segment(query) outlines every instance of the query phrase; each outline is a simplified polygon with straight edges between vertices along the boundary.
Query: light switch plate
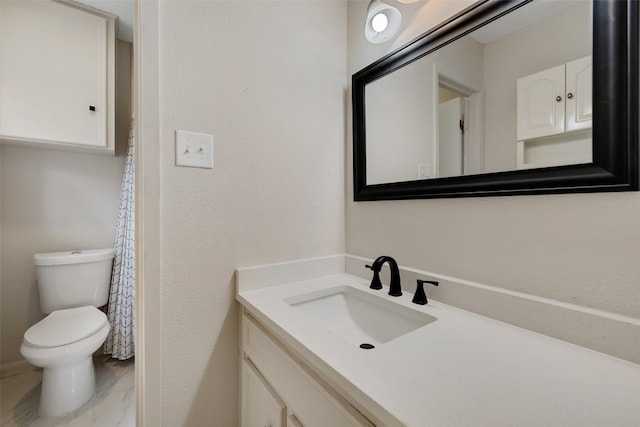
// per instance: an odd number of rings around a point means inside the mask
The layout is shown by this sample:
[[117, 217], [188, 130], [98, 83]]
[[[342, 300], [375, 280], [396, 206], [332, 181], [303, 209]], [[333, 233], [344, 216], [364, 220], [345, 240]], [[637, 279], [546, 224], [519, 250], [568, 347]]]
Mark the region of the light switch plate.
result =
[[180, 166], [212, 169], [214, 157], [213, 148], [214, 139], [213, 135], [179, 130], [176, 130], [176, 166]]

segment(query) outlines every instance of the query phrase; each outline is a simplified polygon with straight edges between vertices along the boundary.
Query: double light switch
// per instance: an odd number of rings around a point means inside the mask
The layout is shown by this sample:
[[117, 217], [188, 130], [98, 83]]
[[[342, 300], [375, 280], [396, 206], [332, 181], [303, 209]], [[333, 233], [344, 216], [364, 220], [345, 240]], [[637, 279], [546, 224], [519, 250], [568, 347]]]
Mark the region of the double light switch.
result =
[[212, 169], [214, 156], [213, 149], [213, 145], [214, 139], [213, 135], [192, 132], [179, 130], [176, 130], [176, 166], [203, 168]]

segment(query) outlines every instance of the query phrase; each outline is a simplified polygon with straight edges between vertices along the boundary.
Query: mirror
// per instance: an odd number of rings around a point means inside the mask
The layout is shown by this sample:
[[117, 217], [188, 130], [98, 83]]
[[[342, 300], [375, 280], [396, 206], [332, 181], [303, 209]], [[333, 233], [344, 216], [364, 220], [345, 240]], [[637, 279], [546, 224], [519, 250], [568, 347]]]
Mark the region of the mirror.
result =
[[480, 2], [412, 42], [353, 75], [354, 165], [354, 200], [367, 200], [521, 194], [560, 192], [637, 190], [637, 130], [625, 117], [637, 117], [637, 6], [635, 2], [574, 0], [567, 1], [523, 0], [502, 2], [486, 1]]

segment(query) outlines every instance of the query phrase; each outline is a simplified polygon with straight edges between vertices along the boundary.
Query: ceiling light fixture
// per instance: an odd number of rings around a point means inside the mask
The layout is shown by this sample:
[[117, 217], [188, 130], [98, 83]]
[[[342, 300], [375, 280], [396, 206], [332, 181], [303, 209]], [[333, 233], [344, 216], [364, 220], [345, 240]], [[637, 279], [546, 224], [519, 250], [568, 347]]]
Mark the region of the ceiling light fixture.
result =
[[365, 26], [365, 37], [370, 43], [377, 44], [383, 43], [387, 41], [396, 34], [399, 29], [401, 22], [401, 12], [396, 8], [384, 3], [380, 0], [372, 0], [369, 5], [367, 11], [367, 16]]

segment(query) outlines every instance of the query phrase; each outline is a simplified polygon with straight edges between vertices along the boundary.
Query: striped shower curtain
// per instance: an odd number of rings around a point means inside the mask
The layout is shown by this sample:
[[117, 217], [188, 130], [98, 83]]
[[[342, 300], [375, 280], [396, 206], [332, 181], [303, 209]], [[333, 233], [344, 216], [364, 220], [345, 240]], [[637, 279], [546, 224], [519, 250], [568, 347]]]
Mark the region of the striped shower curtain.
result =
[[134, 126], [133, 120], [131, 126], [121, 192], [120, 205], [114, 242], [115, 252], [115, 258], [113, 263], [111, 284], [108, 308], [108, 317], [111, 327], [105, 343], [105, 354], [111, 354], [113, 358], [124, 360], [134, 357], [135, 348], [135, 168], [134, 157], [135, 149]]

